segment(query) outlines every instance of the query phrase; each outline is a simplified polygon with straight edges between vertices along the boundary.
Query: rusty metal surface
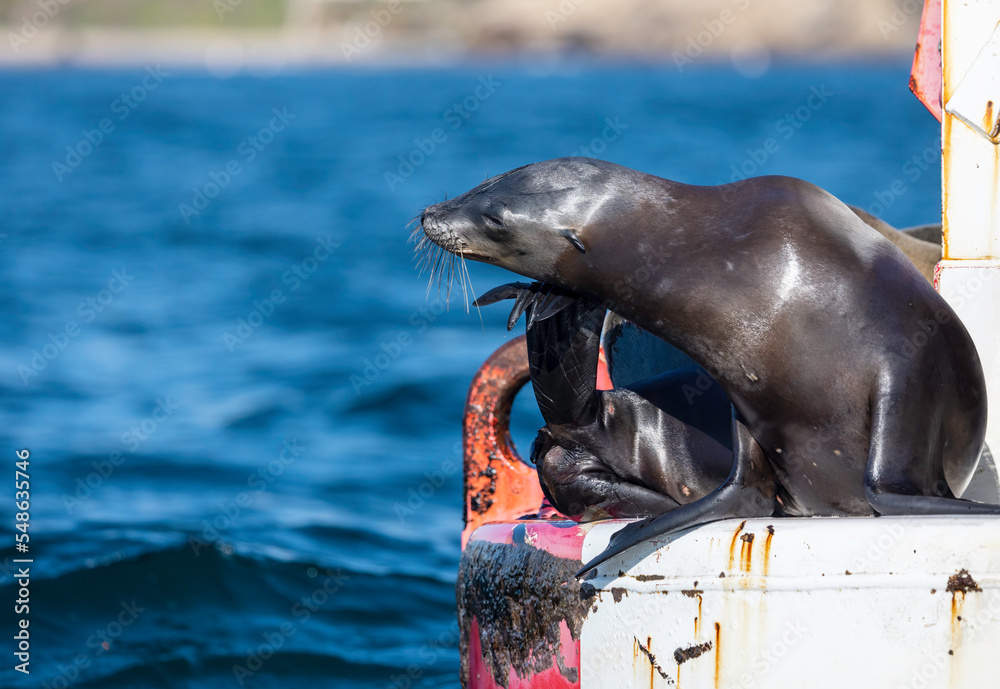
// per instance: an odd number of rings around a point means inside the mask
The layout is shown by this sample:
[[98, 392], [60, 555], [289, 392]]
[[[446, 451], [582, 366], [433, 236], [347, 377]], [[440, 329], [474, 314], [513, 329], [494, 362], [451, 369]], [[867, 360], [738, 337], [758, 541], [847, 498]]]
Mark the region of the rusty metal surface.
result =
[[536, 471], [522, 462], [512, 442], [509, 431], [510, 410], [516, 394], [529, 380], [526, 340], [521, 336], [501, 346], [483, 365], [473, 378], [467, 399], [463, 429], [465, 526], [462, 538], [463, 545], [467, 542], [471, 532], [484, 523], [514, 519], [537, 512], [543, 498]]
[[951, 593], [960, 592], [964, 594], [970, 591], [982, 592], [982, 590], [971, 576], [967, 570], [963, 568], [953, 576], [949, 577], [946, 591]]
[[945, 105], [945, 111], [959, 119], [993, 144], [1000, 144], [1000, 23], [998, 23], [989, 39], [982, 47], [972, 64], [964, 74]]
[[942, 129], [943, 259], [936, 272], [939, 291], [952, 307], [973, 337], [986, 377], [989, 404], [986, 442], [991, 448], [1000, 445], [1000, 405], [995, 403], [1000, 397], [1000, 321], [997, 317], [1000, 299], [1000, 213], [997, 206], [1000, 193], [1000, 147], [995, 142], [1000, 136], [1000, 81], [997, 74], [1000, 48], [1000, 4], [984, 0], [943, 0], [943, 95], [946, 106]]
[[939, 121], [942, 119], [942, 0], [927, 0], [924, 6], [910, 79], [910, 89], [916, 96]]
[[[1000, 195], [1000, 148], [995, 141], [1000, 138], [1000, 81], [996, 75], [1000, 40], [1000, 5], [988, 0], [973, 0], [966, 2], [943, 0], [942, 33], [943, 72], [942, 87], [945, 112], [942, 127], [943, 220], [943, 256], [944, 260], [979, 260], [1000, 258], [1000, 215], [997, 211], [997, 200]], [[956, 308], [964, 323], [971, 317], [994, 317], [995, 306], [978, 299], [964, 299], [966, 312]], [[990, 397], [995, 391], [990, 372], [986, 371]], [[978, 314], [969, 314], [973, 304]], [[981, 352], [984, 343], [976, 341]], [[999, 436], [994, 428], [993, 439]], [[957, 300], [948, 299], [955, 306]]]
[[[787, 687], [879, 689], [978, 689], [995, 684], [995, 655], [1000, 642], [1000, 517], [922, 517], [761, 519], [727, 520], [703, 526], [682, 535], [652, 540], [633, 555], [610, 563], [585, 585], [595, 589], [581, 636], [581, 687], [720, 689], [732, 687]], [[602, 522], [590, 527], [582, 555], [599, 552], [622, 522]]]
[[[502, 687], [512, 689], [516, 686], [579, 687], [579, 640], [588, 605], [586, 596], [593, 593], [593, 587], [582, 587], [574, 575], [581, 565], [581, 559], [557, 557], [523, 539], [526, 532], [522, 524], [511, 524], [512, 543], [501, 543], [472, 539], [463, 551], [456, 589], [460, 632], [461, 676], [464, 687]], [[485, 671], [487, 677], [476, 676]]]

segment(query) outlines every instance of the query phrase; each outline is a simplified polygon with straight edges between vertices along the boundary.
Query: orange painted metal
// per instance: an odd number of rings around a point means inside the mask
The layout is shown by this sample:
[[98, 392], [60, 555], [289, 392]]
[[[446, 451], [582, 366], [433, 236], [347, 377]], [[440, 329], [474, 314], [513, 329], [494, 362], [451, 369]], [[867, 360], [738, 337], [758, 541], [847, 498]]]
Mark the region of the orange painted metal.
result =
[[516, 519], [537, 513], [543, 498], [536, 471], [521, 460], [511, 439], [509, 429], [510, 411], [516, 394], [529, 380], [527, 349], [524, 335], [501, 346], [489, 357], [473, 378], [467, 399], [463, 431], [465, 524], [462, 536], [463, 549], [474, 530], [484, 523]]
[[910, 79], [910, 89], [936, 118], [941, 122], [943, 109], [942, 100], [942, 0], [926, 0], [922, 16]]
[[602, 345], [599, 350], [599, 357], [597, 379], [596, 390], [609, 390], [613, 389], [613, 384], [611, 380], [604, 349]]

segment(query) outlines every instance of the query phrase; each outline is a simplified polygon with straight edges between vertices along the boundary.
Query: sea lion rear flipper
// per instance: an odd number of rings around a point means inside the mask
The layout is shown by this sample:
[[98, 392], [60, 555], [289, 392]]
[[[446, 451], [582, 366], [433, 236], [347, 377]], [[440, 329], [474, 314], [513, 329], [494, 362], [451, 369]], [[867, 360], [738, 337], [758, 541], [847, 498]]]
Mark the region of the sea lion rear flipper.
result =
[[623, 479], [596, 457], [584, 450], [570, 449], [560, 446], [547, 428], [541, 428], [531, 449], [531, 461], [536, 464], [543, 493], [552, 505], [561, 513], [583, 522], [612, 518], [630, 518], [655, 516], [678, 508], [680, 504], [667, 495]]
[[731, 472], [725, 483], [705, 497], [655, 518], [631, 524], [612, 536], [609, 546], [599, 555], [588, 563], [577, 573], [577, 578], [582, 577], [601, 564], [651, 538], [676, 532], [687, 528], [728, 518], [745, 518], [770, 516], [774, 510], [775, 481], [773, 469], [763, 451], [734, 410], [733, 415], [733, 436], [734, 460]]
[[[925, 473], [912, 471], [914, 463], [921, 461], [920, 455], [928, 445], [926, 434], [934, 430], [932, 426], [915, 420], [923, 418], [917, 409], [907, 409], [910, 398], [886, 389], [875, 399], [872, 408], [871, 438], [867, 465], [864, 479], [865, 493], [869, 503], [878, 515], [1000, 515], [1000, 505], [994, 505], [957, 498], [942, 474], [932, 486], [917, 483]], [[974, 466], [967, 473], [971, 476]]]

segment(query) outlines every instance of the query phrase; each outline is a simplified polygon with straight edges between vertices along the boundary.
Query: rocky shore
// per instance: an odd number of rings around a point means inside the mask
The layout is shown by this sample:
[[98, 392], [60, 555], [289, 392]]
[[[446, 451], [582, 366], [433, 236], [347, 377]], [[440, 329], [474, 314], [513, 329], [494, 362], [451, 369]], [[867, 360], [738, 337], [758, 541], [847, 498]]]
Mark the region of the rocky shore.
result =
[[36, 0], [0, 6], [4, 44], [0, 49], [0, 64], [95, 64], [162, 63], [201, 66], [219, 70], [304, 64], [401, 63], [442, 60], [468, 54], [490, 56], [518, 53], [545, 55], [581, 54], [672, 62], [680, 69], [702, 57], [729, 60], [750, 71], [774, 55], [816, 57], [901, 55], [913, 51], [922, 5], [916, 0], [706, 0], [702, 2], [651, 2], [640, 0], [381, 0], [350, 2], [323, 0], [288, 0], [278, 11], [249, 14], [251, 0], [214, 0], [200, 4], [201, 14], [187, 23], [177, 20], [168, 29], [154, 24], [116, 25], [91, 21], [75, 13], [74, 0]]

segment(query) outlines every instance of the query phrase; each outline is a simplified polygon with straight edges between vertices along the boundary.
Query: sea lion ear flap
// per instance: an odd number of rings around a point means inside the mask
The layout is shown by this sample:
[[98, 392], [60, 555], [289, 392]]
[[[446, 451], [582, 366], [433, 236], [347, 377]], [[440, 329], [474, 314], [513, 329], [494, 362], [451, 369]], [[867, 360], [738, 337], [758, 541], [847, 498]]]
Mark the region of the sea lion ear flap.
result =
[[563, 236], [581, 253], [585, 254], [586, 250], [584, 244], [575, 232], [571, 229], [562, 229], [559, 233]]

